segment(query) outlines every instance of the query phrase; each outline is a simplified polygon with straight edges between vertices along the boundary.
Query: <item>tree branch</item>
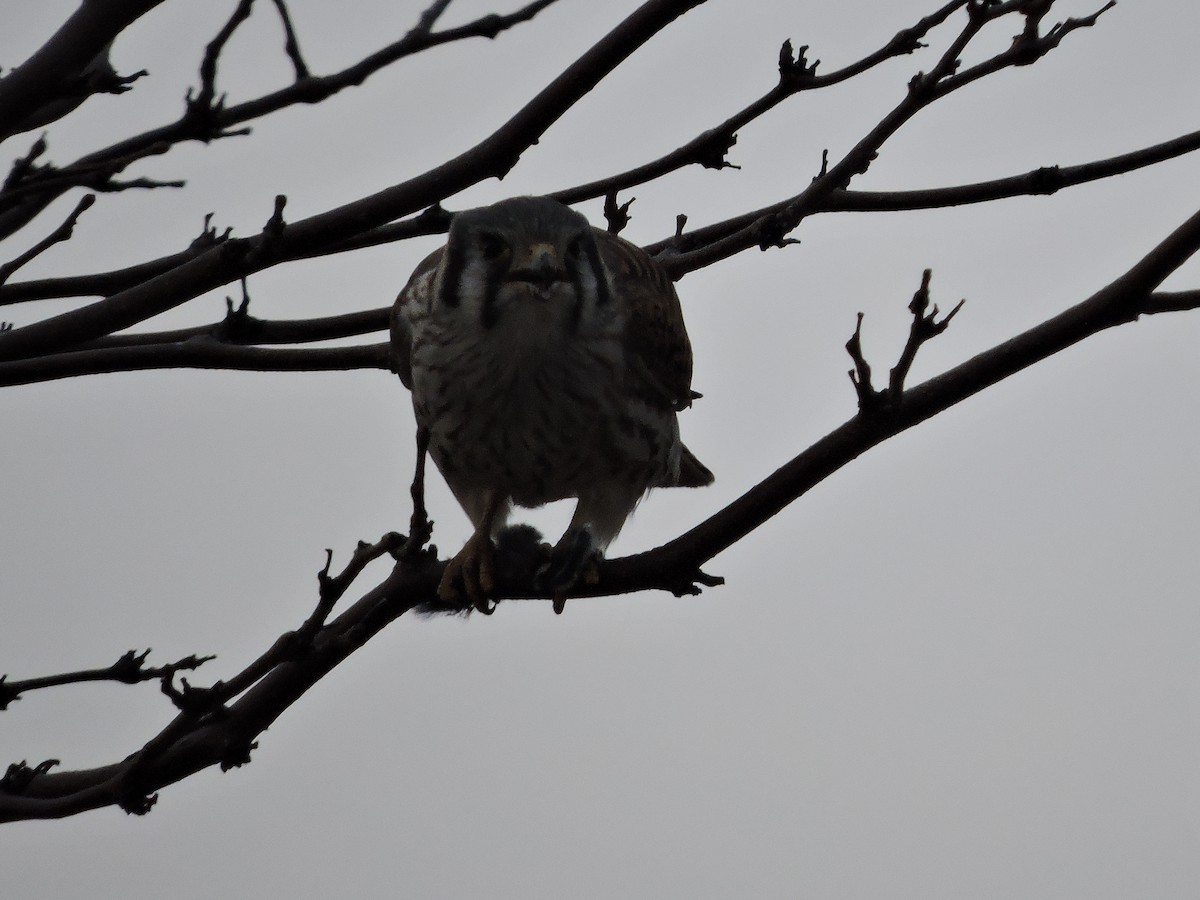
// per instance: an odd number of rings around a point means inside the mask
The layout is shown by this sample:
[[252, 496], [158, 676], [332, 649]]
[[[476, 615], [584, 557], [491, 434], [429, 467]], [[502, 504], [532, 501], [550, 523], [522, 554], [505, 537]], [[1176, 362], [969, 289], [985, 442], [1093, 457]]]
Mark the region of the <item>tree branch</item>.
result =
[[[242, 0], [229, 21], [208, 46], [202, 63], [200, 88], [186, 95], [184, 114], [174, 122], [127, 139], [83, 157], [69, 165], [53, 170], [56, 177], [27, 183], [21, 209], [0, 217], [0, 237], [14, 233], [69, 188], [83, 183], [96, 189], [94, 183], [75, 173], [105, 171], [113, 175], [132, 160], [163, 152], [178, 143], [193, 140], [208, 141], [250, 133], [248, 129], [235, 126], [300, 103], [317, 104], [347, 87], [361, 84], [371, 75], [394, 62], [433, 47], [475, 37], [493, 38], [502, 32], [528, 20], [557, 0], [537, 0], [508, 15], [489, 14], [462, 26], [435, 33], [429, 30], [436, 18], [423, 15], [418, 25], [401, 39], [348, 68], [328, 76], [298, 78], [290, 86], [256, 99], [227, 107], [224, 96], [216, 97], [216, 65], [224, 44], [248, 14], [253, 0]], [[9, 205], [10, 195], [0, 190], [0, 211]], [[292, 47], [284, 45], [295, 67], [298, 56], [292, 56]], [[111, 5], [120, 0], [104, 0]]]
[[[898, 191], [835, 190], [815, 212], [895, 212], [973, 204], [1021, 196], [1048, 195], [1063, 189], [1138, 170], [1200, 150], [1200, 130], [1106, 159], [1071, 166], [1049, 165], [1025, 173], [966, 185]], [[191, 249], [119, 270], [92, 274], [35, 280], [0, 285], [0, 305], [54, 298], [100, 296], [115, 293], [171, 270], [192, 259], [220, 241], [213, 234], [198, 240]], [[327, 245], [304, 259], [365, 248], [419, 236], [446, 232], [452, 214], [435, 205], [414, 218], [363, 231], [356, 237]], [[798, 199], [795, 195], [772, 205], [649, 244], [644, 248], [653, 255], [673, 254], [695, 249], [736, 232], [765, 217], [774, 216]], [[558, 197], [582, 191], [583, 186], [559, 192]]]
[[[183, 187], [183, 181], [166, 182], [141, 179], [125, 182], [117, 182], [114, 177], [132, 163], [149, 156], [164, 153], [170, 145], [159, 144], [148, 146], [126, 156], [99, 162], [78, 162], [61, 169], [51, 164], [31, 165], [29, 156], [15, 164], [0, 193], [0, 239], [17, 232], [49, 205], [51, 201], [75, 186], [85, 186], [100, 192], [112, 192], [134, 187]], [[44, 151], [45, 143], [40, 139], [31, 153]]]
[[1143, 309], [1144, 313], [1149, 315], [1170, 312], [1189, 311], [1200, 307], [1200, 290], [1191, 290], [1176, 292], [1154, 292], [1149, 295]]
[[[433, 598], [441, 565], [428, 553], [403, 556], [387, 579], [364, 596], [332, 622], [321, 624], [331, 604], [326, 595], [300, 631], [286, 635], [235, 679], [204, 689], [195, 689], [178, 716], [139, 751], [122, 762], [94, 769], [49, 773], [51, 761], [33, 769], [22, 764], [10, 768], [10, 775], [0, 786], [0, 821], [58, 818], [105, 806], [119, 805], [128, 812], [146, 813], [157, 799], [154, 792], [214, 764], [229, 768], [247, 762], [256, 737], [322, 678], [388, 624], [423, 599]], [[396, 549], [396, 538], [387, 535], [378, 545], [361, 545], [345, 576], [327, 590], [344, 592], [369, 556]], [[332, 584], [325, 569], [322, 585]]]
[[222, 321], [208, 325], [163, 332], [124, 334], [101, 338], [77, 348], [83, 350], [171, 344], [207, 337], [229, 345], [264, 345], [310, 343], [363, 335], [388, 330], [390, 309], [385, 307], [339, 315], [298, 320], [266, 320], [254, 318], [241, 306], [231, 310]]
[[[245, 275], [287, 261], [445, 229], [450, 216], [437, 205], [444, 198], [487, 177], [501, 177], [560, 116], [641, 44], [702, 0], [649, 0], [490, 137], [442, 166], [368, 197], [298, 222], [285, 222], [282, 196], [260, 234], [232, 240], [210, 228], [185, 252], [116, 272], [0, 287], [0, 302], [112, 293], [99, 302], [0, 336], [0, 384], [19, 384], [83, 374], [175, 367], [305, 371], [389, 367], [389, 345], [277, 350], [257, 345], [319, 341], [386, 328], [387, 309], [289, 322], [268, 322], [249, 316]], [[28, 690], [89, 681], [158, 681], [179, 712], [169, 724], [124, 761], [92, 770], [51, 772], [57, 761], [13, 765], [0, 784], [0, 820], [59, 817], [111, 804], [138, 814], [150, 810], [159, 789], [214, 764], [225, 769], [247, 763], [257, 737], [312, 686], [400, 615], [433, 602], [443, 565], [424, 545], [428, 536], [420, 486], [424, 454], [421, 446], [414, 488], [413, 540], [390, 533], [374, 544], [360, 543], [343, 572], [331, 574], [332, 551], [318, 575], [318, 600], [308, 617], [227, 681], [196, 688], [174, 675], [209, 659], [190, 657], [157, 669], [144, 667], [147, 654], [130, 651], [110, 667], [14, 682], [0, 681], [0, 710]], [[677, 277], [751, 246], [780, 246], [802, 218], [822, 211], [924, 208], [1056, 190], [1156, 162], [1198, 148], [1200, 132], [1110, 160], [934, 191], [857, 192], [846, 187], [894, 132], [929, 103], [994, 71], [1034, 62], [1109, 8], [1041, 30], [1052, 0], [954, 0], [858, 63], [823, 77], [786, 43], [780, 57], [780, 85], [728, 120], [648, 165], [559, 194], [576, 200], [605, 195], [609, 224], [618, 232], [629, 210], [617, 202], [616, 191], [693, 163], [721, 169], [737, 131], [795, 92], [844, 80], [888, 58], [915, 50], [926, 32], [965, 7], [968, 20], [929, 73], [914, 77], [907, 96], [839, 162], [822, 168], [808, 189], [771, 207], [684, 234], [682, 216], [675, 236], [655, 248]], [[578, 597], [659, 589], [685, 594], [720, 582], [699, 568], [862, 453], [986, 388], [1098, 332], [1149, 314], [1200, 308], [1200, 290], [1159, 292], [1163, 280], [1200, 249], [1199, 212], [1115, 280], [1084, 302], [914, 388], [905, 384], [920, 346], [945, 330], [962, 303], [941, 320], [930, 298], [928, 271], [910, 305], [911, 328], [884, 390], [876, 391], [860, 341], [862, 317], [849, 344], [860, 407], [856, 415], [714, 515], [659, 548], [602, 564], [599, 583], [580, 588]], [[14, 217], [88, 174], [112, 188], [149, 182], [112, 182], [120, 167], [150, 152], [139, 136], [106, 162], [96, 157], [58, 171], [37, 167], [38, 145], [14, 169], [5, 199], [14, 203]], [[459, 29], [433, 30], [450, 0], [434, 0], [405, 39], [342, 73], [346, 85], [386, 64], [386, 58], [471, 34], [491, 36], [554, 2], [532, 2], [510, 16], [487, 16]], [[222, 46], [250, 10], [252, 0], [244, 0], [206, 52], [191, 137], [228, 133], [231, 113], [269, 113], [268, 97], [227, 109], [216, 93], [216, 70]], [[163, 333], [112, 334], [240, 277], [244, 300], [219, 323]], [[296, 80], [292, 87], [268, 96], [283, 104], [318, 101], [335, 82], [309, 75], [284, 0], [275, 0]], [[962, 71], [961, 55], [984, 26], [1008, 14], [1022, 16], [1024, 26], [1009, 49]], [[59, 97], [91, 40], [104, 34], [95, 21], [79, 25], [75, 16], [52, 67], [61, 77], [47, 96]], [[333, 611], [368, 564], [387, 554], [398, 559], [389, 576], [330, 622]], [[54, 243], [67, 239], [84, 201], [56, 231], [0, 270], [0, 282]], [[83, 9], [134, 16], [156, 4], [87, 0]], [[527, 578], [503, 583], [500, 598], [531, 598]], [[0, 123], [14, 103], [9, 77], [0, 81]]]
[[675, 150], [657, 159], [622, 173], [549, 194], [562, 203], [571, 204], [600, 197], [654, 180], [694, 163], [710, 169], [736, 168], [725, 159], [736, 140], [737, 132], [764, 115], [790, 97], [803, 92], [839, 84], [895, 57], [912, 53], [925, 46], [920, 41], [928, 32], [966, 4], [968, 0], [953, 0], [939, 10], [896, 34], [886, 45], [856, 62], [822, 76], [815, 72], [820, 62], [808, 63], [806, 57], [807, 45], [795, 53], [790, 41], [785, 41], [780, 52], [779, 81], [772, 89], [721, 123], [707, 130]]
[[[186, 250], [127, 268], [88, 275], [45, 279], [0, 286], [0, 306], [44, 299], [68, 297], [104, 296], [122, 291], [174, 269], [198, 257], [211, 248], [229, 239], [231, 230], [218, 234], [206, 221], [205, 229]], [[367, 231], [352, 239], [334, 242], [320, 251], [298, 259], [350, 251], [406, 239], [410, 237], [447, 232], [450, 216], [436, 204], [415, 217]]]
[[668, 24], [705, 0], [648, 0], [560, 75], [495, 132], [473, 148], [423, 174], [344, 206], [289, 224], [281, 234], [232, 239], [169, 272], [90, 305], [0, 335], [0, 359], [13, 360], [56, 351], [121, 330], [174, 307], [206, 291], [301, 254], [310, 253], [344, 236], [421, 210], [483, 179], [505, 175], [529, 146], [609, 72]]
[[[1193, 152], [1200, 148], [1200, 130], [1170, 140], [1102, 160], [1070, 166], [1049, 165], [1021, 174], [965, 185], [897, 191], [833, 190], [813, 213], [844, 212], [896, 212], [950, 207], [1024, 196], [1049, 195], [1063, 189], [1127, 173]], [[654, 256], [677, 254], [703, 247], [741, 231], [759, 220], [777, 215], [801, 198], [799, 194], [765, 207], [658, 241], [643, 247]], [[17, 290], [19, 284], [8, 288], [0, 288], [0, 303], [8, 290]]]
[[0, 363], [0, 386], [27, 384], [85, 375], [155, 369], [185, 368], [254, 371], [345, 371], [364, 368], [388, 370], [390, 366], [390, 348], [386, 343], [347, 347], [289, 349], [285, 350], [227, 344], [213, 338], [193, 338], [175, 343], [119, 346], [110, 348], [68, 351], [29, 359]]
[[[344, 573], [330, 577], [328, 562], [320, 574], [321, 598], [300, 632], [288, 633], [234, 679], [203, 689], [175, 690], [164, 676], [164, 689], [182, 711], [163, 731], [125, 761], [96, 769], [52, 773], [53, 760], [32, 768], [22, 763], [12, 767], [0, 788], [0, 821], [60, 817], [107, 805], [120, 805], [129, 812], [145, 813], [153, 804], [159, 789], [215, 764], [227, 768], [247, 762], [255, 739], [314, 684], [398, 616], [434, 599], [443, 564], [427, 551], [405, 554], [399, 536], [387, 536], [375, 545], [362, 544]], [[1159, 283], [1200, 248], [1199, 211], [1121, 276], [1083, 302], [1036, 327], [916, 387], [894, 395], [888, 404], [866, 408], [707, 520], [659, 548], [602, 564], [599, 582], [577, 592], [579, 596], [598, 596], [654, 589], [685, 593], [720, 580], [703, 574], [698, 567], [757, 528], [811, 488], [872, 447], [997, 382], [1101, 330], [1135, 320], [1141, 313], [1200, 306], [1200, 292], [1154, 294]], [[343, 595], [368, 561], [391, 551], [399, 558], [389, 577], [330, 623], [325, 621], [336, 599]], [[927, 323], [928, 278], [913, 303], [914, 333]]]
[[285, 0], [274, 0], [285, 34], [285, 52], [292, 63], [296, 81], [300, 81], [310, 77], [311, 73], [304, 59], [300, 49], [298, 39]]
[[[988, 23], [1013, 13], [1024, 15], [1025, 0], [1012, 0], [1002, 3], [967, 3], [967, 22], [928, 73], [920, 72], [911, 79], [906, 96], [890, 111], [840, 160], [831, 167], [823, 164], [820, 172], [803, 191], [756, 218], [742, 217], [747, 223], [694, 249], [661, 258], [671, 277], [676, 280], [691, 272], [756, 246], [763, 249], [787, 244], [786, 237], [803, 219], [825, 207], [835, 192], [845, 190], [854, 177], [867, 171], [882, 147], [902, 126], [931, 104], [987, 74], [1031, 61], [1012, 47], [995, 55], [964, 73], [957, 74], [960, 56]], [[1037, 44], [1043, 55], [1058, 44], [1071, 28]]]
[[79, 7], [47, 42], [24, 63], [0, 79], [0, 140], [25, 130], [28, 122], [40, 121], [37, 114], [40, 109], [62, 98], [76, 95], [81, 76], [123, 30], [164, 0], [88, 0]]
[[72, 237], [75, 224], [82, 213], [92, 206], [95, 201], [95, 194], [86, 194], [77, 204], [66, 220], [45, 238], [40, 241], [27, 251], [8, 263], [0, 265], [0, 285], [4, 284], [11, 275], [55, 244], [68, 240]]
[[1154, 293], [1160, 283], [1200, 249], [1200, 216], [1197, 212], [1121, 276], [1079, 304], [1013, 338], [911, 389], [887, 404], [867, 407], [713, 516], [660, 548], [606, 564], [595, 593], [603, 594], [632, 591], [658, 577], [669, 581], [702, 565], [737, 542], [815, 486], [867, 450], [970, 397], [988, 387], [1103, 330], [1136, 320], [1140, 315], [1200, 308], [1200, 291]]
[[139, 654], [130, 649], [109, 667], [7, 682], [7, 676], [0, 676], [0, 710], [4, 710], [24, 693], [49, 687], [98, 681], [112, 681], [127, 684], [133, 684], [172, 676], [176, 671], [193, 670], [216, 657], [211, 656], [199, 657], [191, 655], [173, 663], [157, 667], [146, 667], [145, 662], [151, 650], [146, 650]]

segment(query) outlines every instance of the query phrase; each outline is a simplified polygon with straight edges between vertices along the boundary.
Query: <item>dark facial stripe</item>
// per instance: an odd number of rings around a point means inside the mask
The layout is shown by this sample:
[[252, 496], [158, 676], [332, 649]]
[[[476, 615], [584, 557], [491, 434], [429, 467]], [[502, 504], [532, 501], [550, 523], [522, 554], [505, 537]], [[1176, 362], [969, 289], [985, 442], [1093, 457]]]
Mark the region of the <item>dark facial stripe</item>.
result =
[[605, 269], [600, 257], [597, 244], [593, 236], [589, 234], [583, 242], [584, 252], [592, 271], [595, 275], [597, 283], [597, 304], [602, 306], [610, 302], [608, 281], [605, 275]]
[[574, 287], [575, 301], [572, 307], [568, 327], [573, 331], [577, 330], [582, 314], [582, 308], [585, 296], [584, 282], [584, 265], [589, 269], [594, 278], [598, 306], [603, 306], [610, 301], [607, 279], [594, 238], [590, 234], [579, 240], [583, 258], [577, 256], [571, 268], [570, 277]]
[[450, 240], [447, 245], [443, 263], [441, 291], [439, 302], [446, 307], [457, 307], [459, 303], [458, 289], [465, 264], [465, 248], [462, 241], [456, 238], [452, 231]]

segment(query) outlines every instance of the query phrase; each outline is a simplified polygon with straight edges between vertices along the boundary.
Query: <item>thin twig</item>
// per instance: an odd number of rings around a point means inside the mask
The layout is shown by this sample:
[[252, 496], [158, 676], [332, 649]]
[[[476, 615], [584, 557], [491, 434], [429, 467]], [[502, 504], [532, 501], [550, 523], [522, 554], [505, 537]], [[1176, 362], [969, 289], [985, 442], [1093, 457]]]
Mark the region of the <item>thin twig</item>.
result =
[[0, 266], [0, 285], [4, 284], [10, 276], [55, 244], [68, 240], [72, 237], [74, 227], [82, 213], [93, 205], [96, 198], [94, 194], [86, 194], [80, 199], [71, 213], [56, 229], [28, 250], [9, 262]]
[[1190, 290], [1186, 291], [1166, 292], [1152, 292], [1143, 307], [1143, 312], [1148, 315], [1172, 312], [1190, 311], [1200, 307], [1200, 290]]
[[413, 30], [418, 33], [426, 35], [432, 33], [434, 26], [450, 4], [452, 0], [435, 0], [421, 14], [416, 25]]
[[942, 319], [937, 319], [939, 309], [935, 303], [929, 311], [931, 303], [929, 289], [932, 271], [926, 268], [923, 274], [921, 284], [909, 305], [909, 310], [912, 315], [909, 335], [900, 357], [889, 376], [888, 397], [890, 403], [898, 402], [902, 395], [906, 378], [921, 346], [944, 331], [954, 317], [964, 305], [965, 300], [960, 300], [952, 310]]
[[189, 87], [185, 96], [186, 111], [183, 120], [188, 126], [189, 136], [207, 140], [223, 129], [215, 121], [218, 113], [223, 109], [225, 98], [216, 95], [216, 84], [218, 61], [225, 46], [241, 24], [247, 20], [252, 10], [254, 0], [241, 0], [225, 24], [206, 47], [199, 69], [200, 87], [195, 92]]
[[285, 33], [285, 51], [292, 64], [296, 81], [301, 81], [310, 77], [310, 71], [304, 59], [300, 49], [295, 29], [285, 0], [273, 0], [280, 17]]
[[151, 650], [147, 649], [141, 653], [129, 650], [110, 666], [99, 669], [91, 669], [8, 682], [5, 676], [0, 676], [0, 710], [6, 709], [10, 703], [20, 698], [21, 694], [34, 690], [66, 685], [100, 681], [109, 681], [131, 684], [160, 679], [176, 672], [193, 670], [216, 657], [190, 655], [172, 663], [156, 667], [146, 667], [145, 663]]
[[623, 203], [617, 204], [617, 194], [615, 190], [606, 194], [604, 204], [603, 211], [607, 224], [607, 229], [611, 234], [618, 235], [628, 224], [630, 220], [629, 209], [637, 198], [631, 198]]
[[872, 385], [872, 370], [863, 352], [861, 344], [861, 336], [864, 314], [860, 311], [857, 315], [856, 327], [851, 337], [844, 346], [855, 365], [848, 373], [856, 391], [860, 411], [865, 412], [878, 405], [879, 393]]

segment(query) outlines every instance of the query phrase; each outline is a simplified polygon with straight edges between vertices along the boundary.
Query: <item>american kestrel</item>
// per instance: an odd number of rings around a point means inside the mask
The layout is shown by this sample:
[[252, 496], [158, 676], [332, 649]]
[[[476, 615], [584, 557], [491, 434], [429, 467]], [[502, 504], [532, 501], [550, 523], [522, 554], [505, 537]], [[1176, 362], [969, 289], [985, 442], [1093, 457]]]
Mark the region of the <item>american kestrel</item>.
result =
[[447, 244], [421, 261], [398, 297], [391, 319], [395, 371], [411, 390], [417, 425], [428, 438], [428, 452], [476, 529], [466, 545], [448, 564], [437, 592], [442, 600], [456, 605], [466, 599], [485, 612], [494, 586], [494, 539], [514, 506], [534, 507], [565, 498], [578, 498], [571, 524], [537, 577], [537, 586], [554, 594], [556, 611], [562, 611], [562, 597], [610, 544], [647, 490], [656, 487], [697, 487], [712, 483], [713, 475], [681, 442], [676, 414], [691, 405], [692, 354], [677, 294], [662, 268], [639, 247], [590, 225], [582, 215], [549, 198], [519, 197], [454, 215]]

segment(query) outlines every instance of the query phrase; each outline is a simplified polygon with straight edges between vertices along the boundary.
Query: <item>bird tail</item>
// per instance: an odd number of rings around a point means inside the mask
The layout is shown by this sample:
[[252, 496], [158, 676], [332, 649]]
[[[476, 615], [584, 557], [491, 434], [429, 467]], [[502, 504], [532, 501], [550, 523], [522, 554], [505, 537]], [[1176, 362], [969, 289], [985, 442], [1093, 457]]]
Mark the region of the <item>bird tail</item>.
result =
[[680, 463], [677, 475], [673, 478], [666, 479], [657, 486], [664, 487], [703, 487], [712, 484], [715, 479], [713, 474], [690, 450], [686, 445], [682, 445]]

